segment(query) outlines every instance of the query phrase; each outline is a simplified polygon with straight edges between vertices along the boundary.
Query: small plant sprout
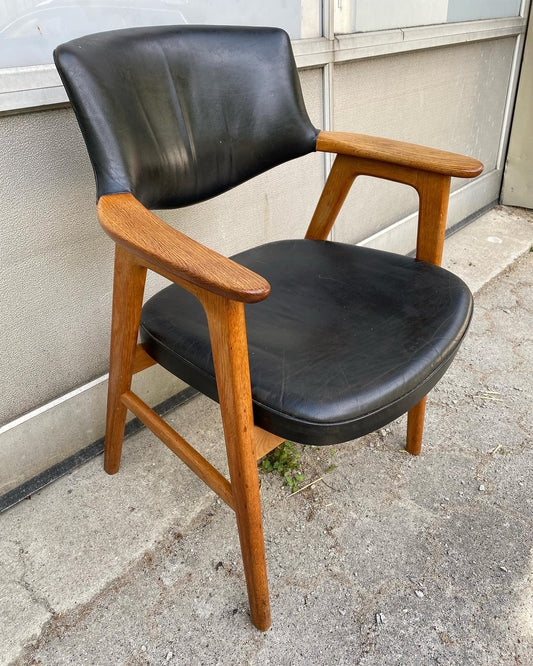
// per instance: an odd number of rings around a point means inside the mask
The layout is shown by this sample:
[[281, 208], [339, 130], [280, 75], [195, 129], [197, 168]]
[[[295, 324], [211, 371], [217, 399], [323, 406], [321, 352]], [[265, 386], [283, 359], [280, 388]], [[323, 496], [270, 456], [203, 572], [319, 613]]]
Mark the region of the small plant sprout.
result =
[[277, 472], [283, 477], [284, 483], [293, 493], [297, 491], [301, 482], [304, 481], [305, 477], [300, 468], [301, 453], [297, 451], [293, 442], [286, 440], [260, 460], [260, 470], [265, 473]]

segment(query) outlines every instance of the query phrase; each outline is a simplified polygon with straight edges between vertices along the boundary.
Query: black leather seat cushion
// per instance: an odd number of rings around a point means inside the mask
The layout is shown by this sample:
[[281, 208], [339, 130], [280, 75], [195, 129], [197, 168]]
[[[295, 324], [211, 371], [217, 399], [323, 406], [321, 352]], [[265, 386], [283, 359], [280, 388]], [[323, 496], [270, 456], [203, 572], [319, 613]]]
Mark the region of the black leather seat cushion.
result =
[[[339, 243], [307, 240], [291, 240], [267, 244], [236, 255], [233, 259], [266, 277], [272, 285], [271, 295], [263, 302], [246, 306], [246, 315], [255, 423], [282, 437], [309, 444], [330, 444], [350, 440], [379, 428], [413, 407], [438, 381], [451, 362], [468, 327], [472, 311], [472, 297], [466, 285], [459, 278], [441, 268], [403, 256]], [[164, 367], [213, 399], [218, 399], [205, 315], [197, 300], [175, 284], [152, 297], [143, 307], [141, 335], [148, 352]]]

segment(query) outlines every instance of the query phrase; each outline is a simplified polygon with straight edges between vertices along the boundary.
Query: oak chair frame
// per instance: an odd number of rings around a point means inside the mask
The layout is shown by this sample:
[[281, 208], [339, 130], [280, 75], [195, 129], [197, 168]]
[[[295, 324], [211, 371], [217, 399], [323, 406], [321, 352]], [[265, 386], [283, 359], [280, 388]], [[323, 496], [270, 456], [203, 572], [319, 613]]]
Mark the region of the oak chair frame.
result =
[[[268, 282], [259, 275], [198, 243], [168, 225], [147, 209], [130, 193], [102, 195], [98, 203], [98, 217], [103, 228], [116, 243], [114, 273], [112, 328], [104, 468], [111, 475], [119, 470], [126, 415], [128, 408], [226, 503], [236, 514], [252, 621], [258, 629], [265, 631], [271, 623], [264, 540], [263, 534], [257, 461], [285, 440], [254, 425], [244, 305], [264, 300], [271, 290]], [[156, 363], [137, 341], [147, 268], [153, 270], [189, 291], [201, 302], [207, 316], [228, 460], [231, 483], [131, 390], [132, 375]], [[366, 175], [403, 183], [417, 189], [419, 206], [416, 258], [440, 266], [445, 230], [451, 177], [476, 177], [484, 168], [477, 160], [417, 145], [356, 134], [322, 131], [317, 136], [316, 149], [337, 155], [305, 236], [309, 239], [326, 240], [356, 176]], [[415, 456], [421, 451], [425, 406], [425, 397], [408, 412], [406, 450]]]

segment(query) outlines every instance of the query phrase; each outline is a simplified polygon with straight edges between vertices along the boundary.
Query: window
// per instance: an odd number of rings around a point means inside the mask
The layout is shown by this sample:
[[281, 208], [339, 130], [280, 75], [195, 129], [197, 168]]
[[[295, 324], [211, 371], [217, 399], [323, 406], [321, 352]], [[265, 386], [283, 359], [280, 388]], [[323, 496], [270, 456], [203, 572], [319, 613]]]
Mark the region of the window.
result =
[[274, 25], [285, 28], [293, 39], [320, 37], [322, 33], [322, 0], [316, 0], [185, 0], [0, 0], [0, 112], [10, 112], [14, 110], [65, 102], [66, 97], [53, 64], [52, 52], [58, 44], [91, 32], [145, 25], [184, 24]]
[[0, 0], [0, 68], [25, 67], [52, 63], [52, 53], [57, 44], [91, 32], [146, 25], [210, 23], [232, 25], [272, 25], [282, 27], [295, 39], [320, 35], [320, 0], [313, 0], [303, 3], [299, 0], [269, 0], [268, 4], [260, 0], [197, 0], [193, 2], [182, 0]]
[[521, 0], [366, 0], [333, 0], [335, 4], [335, 32], [344, 34], [434, 24], [516, 16], [520, 14]]

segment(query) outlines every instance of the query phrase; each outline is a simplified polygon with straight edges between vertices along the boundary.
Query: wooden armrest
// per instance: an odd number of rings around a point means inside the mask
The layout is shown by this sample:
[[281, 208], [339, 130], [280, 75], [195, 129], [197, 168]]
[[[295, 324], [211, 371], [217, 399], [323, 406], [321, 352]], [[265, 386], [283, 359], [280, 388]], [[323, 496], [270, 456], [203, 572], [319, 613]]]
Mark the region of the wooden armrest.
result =
[[248, 303], [258, 302], [266, 298], [270, 291], [270, 285], [263, 277], [206, 247], [171, 227], [142, 205], [132, 194], [123, 193], [101, 196], [97, 208], [99, 221], [106, 232], [114, 241], [141, 259], [141, 263], [171, 279], [185, 282], [232, 300]]
[[375, 160], [448, 176], [468, 178], [478, 176], [483, 170], [482, 163], [473, 158], [441, 150], [398, 141], [365, 135], [343, 132], [321, 131], [317, 136], [316, 149], [320, 151], [331, 152], [357, 157]]

